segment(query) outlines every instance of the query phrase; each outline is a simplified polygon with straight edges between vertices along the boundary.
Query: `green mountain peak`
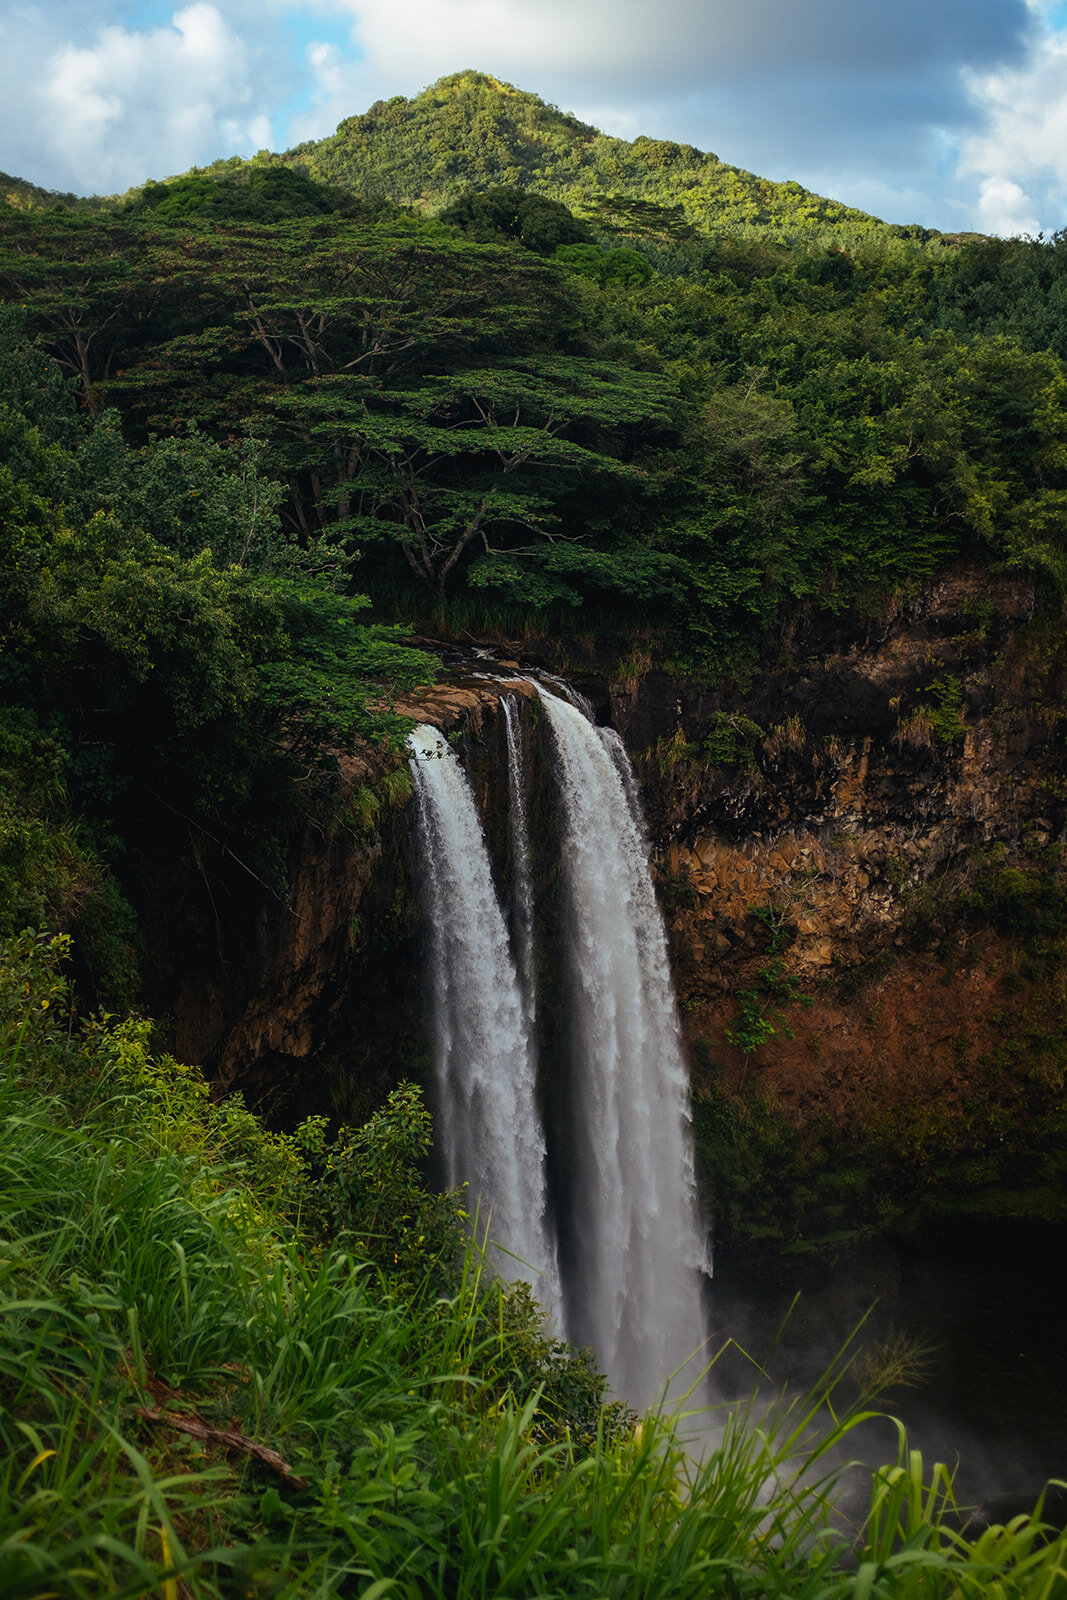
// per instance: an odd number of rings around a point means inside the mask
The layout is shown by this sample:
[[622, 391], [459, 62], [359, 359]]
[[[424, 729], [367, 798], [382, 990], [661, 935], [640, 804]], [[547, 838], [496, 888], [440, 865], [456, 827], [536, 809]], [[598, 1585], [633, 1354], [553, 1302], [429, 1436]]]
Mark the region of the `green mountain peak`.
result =
[[411, 99], [399, 95], [375, 102], [365, 113], [344, 119], [331, 137], [304, 143], [274, 159], [303, 168], [313, 178], [369, 198], [387, 200], [436, 214], [468, 190], [501, 187], [523, 188], [561, 202], [581, 216], [603, 217], [606, 201], [640, 201], [680, 211], [687, 223], [703, 232], [750, 230], [784, 240], [822, 236], [846, 245], [877, 233], [926, 238], [926, 229], [892, 227], [858, 210], [814, 194], [795, 182], [774, 182], [732, 166], [690, 144], [642, 137], [629, 141], [606, 134], [535, 95], [488, 74], [469, 69], [442, 78]]
[[[377, 204], [395, 204], [436, 216], [472, 190], [519, 189], [559, 203], [606, 233], [677, 239], [684, 234], [730, 234], [782, 243], [850, 249], [865, 242], [924, 241], [942, 237], [918, 226], [900, 227], [810, 191], [795, 181], [775, 182], [729, 164], [691, 144], [641, 136], [630, 141], [607, 134], [536, 95], [480, 70], [466, 69], [440, 79], [410, 99], [402, 95], [376, 101], [365, 112], [343, 119], [332, 136], [302, 143], [281, 154], [261, 150], [254, 158], [226, 157], [184, 176], [244, 185], [291, 168], [337, 192]], [[57, 206], [92, 211], [139, 199], [141, 188], [110, 198], [53, 194], [19, 179], [0, 176], [0, 197], [18, 210], [41, 210]]]

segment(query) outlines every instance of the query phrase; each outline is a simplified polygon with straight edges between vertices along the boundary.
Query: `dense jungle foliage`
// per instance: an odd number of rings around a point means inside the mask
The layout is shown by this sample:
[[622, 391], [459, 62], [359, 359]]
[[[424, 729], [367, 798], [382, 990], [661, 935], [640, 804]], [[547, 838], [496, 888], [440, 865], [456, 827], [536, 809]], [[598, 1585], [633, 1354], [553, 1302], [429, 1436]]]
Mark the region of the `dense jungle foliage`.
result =
[[[350, 122], [321, 146], [156, 183], [103, 209], [43, 206], [20, 190], [0, 213], [3, 549], [1, 933], [29, 924], [81, 928], [80, 948], [98, 995], [121, 994], [134, 937], [117, 881], [130, 882], [142, 830], [223, 850], [272, 883], [287, 814], [328, 800], [330, 755], [358, 736], [389, 739], [388, 694], [434, 670], [359, 608], [424, 626], [597, 632], [623, 649], [637, 631], [684, 672], [743, 678], [778, 642], [787, 616], [868, 603], [963, 558], [1036, 570], [1050, 594], [1063, 589], [1067, 453], [1063, 241], [979, 241], [951, 248], [767, 185], [763, 211], [707, 198], [738, 176], [697, 153], [608, 140], [496, 80], [465, 74]], [[454, 176], [436, 187], [419, 177], [415, 151]], [[319, 773], [311, 787], [293, 781], [309, 762]], [[420, 195], [419, 211], [395, 204], [399, 193]]]

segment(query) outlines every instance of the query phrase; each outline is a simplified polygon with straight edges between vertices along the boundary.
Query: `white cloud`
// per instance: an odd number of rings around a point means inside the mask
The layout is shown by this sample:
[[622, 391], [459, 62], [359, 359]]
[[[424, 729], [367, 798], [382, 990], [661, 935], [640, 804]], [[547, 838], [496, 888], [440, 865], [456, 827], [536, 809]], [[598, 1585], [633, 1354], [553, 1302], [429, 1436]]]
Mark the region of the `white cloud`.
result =
[[1007, 237], [1025, 234], [1036, 235], [1040, 230], [1040, 223], [1031, 198], [1017, 182], [1007, 177], [988, 177], [981, 182], [978, 206], [981, 223], [980, 231]]
[[285, 142], [290, 145], [332, 134], [337, 123], [344, 117], [366, 108], [365, 90], [360, 63], [349, 60], [337, 45], [314, 39], [305, 48], [305, 59], [312, 83], [306, 107], [289, 115], [285, 131]]
[[262, 104], [258, 104], [250, 77], [247, 45], [209, 0], [198, 0], [174, 13], [170, 26], [135, 32], [117, 24], [103, 27], [91, 45], [63, 45], [45, 64], [45, 79], [38, 92], [46, 109], [40, 137], [78, 185], [103, 190], [122, 187], [237, 150], [250, 151], [271, 142], [271, 119]]
[[1000, 233], [1051, 231], [1063, 226], [1067, 204], [1067, 36], [1049, 31], [1041, 39], [1022, 69], [970, 75], [969, 88], [975, 102], [985, 114], [986, 125], [982, 132], [968, 139], [962, 149], [961, 173], [981, 178], [981, 213]]
[[314, 76], [316, 96], [323, 98], [337, 94], [343, 90], [345, 77], [345, 61], [341, 51], [336, 45], [314, 40], [307, 48], [306, 54], [309, 66]]

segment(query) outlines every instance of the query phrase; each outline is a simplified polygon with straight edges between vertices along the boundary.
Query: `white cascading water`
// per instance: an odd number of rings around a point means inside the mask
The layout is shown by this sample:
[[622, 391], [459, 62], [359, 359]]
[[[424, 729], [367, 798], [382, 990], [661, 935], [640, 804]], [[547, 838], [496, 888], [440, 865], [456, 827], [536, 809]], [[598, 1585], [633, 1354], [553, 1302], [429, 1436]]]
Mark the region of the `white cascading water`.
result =
[[529, 832], [524, 781], [524, 767], [521, 728], [515, 696], [504, 696], [500, 702], [505, 724], [508, 764], [509, 819], [511, 855], [511, 910], [516, 959], [527, 1025], [530, 1051], [535, 1049], [536, 997], [536, 981], [534, 953], [534, 900], [530, 868]]
[[425, 862], [430, 931], [435, 1059], [439, 1103], [438, 1130], [449, 1185], [468, 1183], [494, 1243], [507, 1253], [496, 1262], [504, 1277], [531, 1277], [533, 1291], [554, 1322], [560, 1318], [560, 1295], [555, 1245], [547, 1223], [544, 1138], [536, 1106], [534, 1059], [523, 1001], [510, 952], [506, 924], [494, 889], [486, 843], [468, 782], [450, 746], [436, 729], [422, 724], [408, 738]]
[[592, 1345], [615, 1390], [633, 1404], [647, 1405], [664, 1392], [669, 1377], [704, 1346], [701, 1274], [708, 1266], [698, 1209], [689, 1121], [687, 1076], [681, 1050], [664, 931], [650, 878], [645, 841], [629, 764], [616, 734], [594, 727], [579, 708], [541, 689], [541, 698], [553, 737], [562, 811], [561, 876], [565, 905], [565, 966], [571, 1038], [572, 1149], [561, 1261], [567, 1334], [574, 1343]]

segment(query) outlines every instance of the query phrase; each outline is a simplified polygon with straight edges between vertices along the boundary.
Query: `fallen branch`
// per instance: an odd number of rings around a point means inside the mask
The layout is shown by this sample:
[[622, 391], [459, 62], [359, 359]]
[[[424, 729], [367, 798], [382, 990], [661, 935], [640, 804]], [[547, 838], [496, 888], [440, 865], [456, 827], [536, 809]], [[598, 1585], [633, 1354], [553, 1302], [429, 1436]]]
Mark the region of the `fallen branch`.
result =
[[155, 1408], [138, 1407], [139, 1414], [147, 1423], [171, 1428], [196, 1438], [249, 1456], [276, 1472], [297, 1488], [307, 1488], [307, 1480], [295, 1472], [279, 1453], [252, 1440], [240, 1433], [212, 1428], [200, 1419], [175, 1413], [164, 1413]]

